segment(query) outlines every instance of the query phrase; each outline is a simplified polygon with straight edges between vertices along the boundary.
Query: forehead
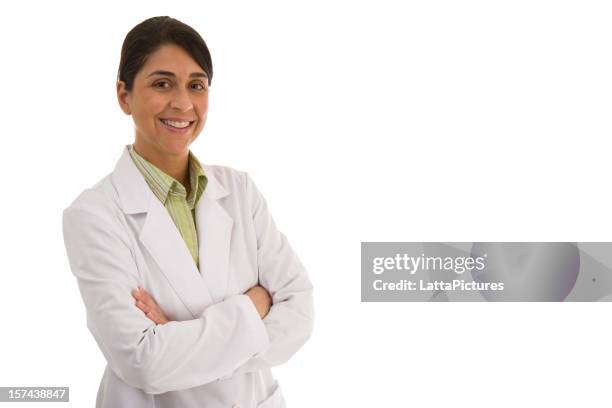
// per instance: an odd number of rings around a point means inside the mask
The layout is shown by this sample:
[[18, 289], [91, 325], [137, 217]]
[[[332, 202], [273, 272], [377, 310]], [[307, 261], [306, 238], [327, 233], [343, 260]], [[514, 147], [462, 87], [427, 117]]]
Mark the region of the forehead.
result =
[[139, 74], [145, 77], [154, 71], [160, 70], [172, 72], [179, 77], [186, 77], [195, 72], [205, 72], [198, 64], [183, 48], [173, 44], [164, 44], [153, 53], [149, 55]]

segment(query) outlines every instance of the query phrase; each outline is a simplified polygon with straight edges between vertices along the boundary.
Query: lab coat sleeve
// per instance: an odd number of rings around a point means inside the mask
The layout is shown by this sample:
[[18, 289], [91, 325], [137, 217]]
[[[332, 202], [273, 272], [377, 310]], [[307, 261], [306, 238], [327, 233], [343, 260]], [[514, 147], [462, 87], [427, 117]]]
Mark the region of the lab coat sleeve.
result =
[[270, 339], [270, 345], [268, 349], [256, 355], [235, 371], [233, 375], [244, 372], [252, 371], [285, 363], [300, 349], [312, 334], [314, 318], [313, 297], [313, 287], [304, 266], [292, 248], [285, 235], [279, 231], [268, 209], [266, 201], [248, 174], [244, 172], [246, 193], [250, 203], [257, 241], [257, 257], [259, 282], [272, 296], [273, 304], [268, 314], [263, 321]]
[[[246, 295], [235, 295], [222, 302], [211, 305], [196, 319], [185, 321], [173, 321], [163, 325], [154, 325], [136, 305], [131, 293], [141, 282], [130, 248], [129, 238], [122, 226], [119, 215], [101, 205], [99, 197], [94, 200], [84, 200], [67, 208], [63, 214], [63, 230], [65, 244], [71, 268], [76, 278], [87, 313], [87, 325], [114, 372], [129, 385], [151, 394], [156, 394], [199, 386], [221, 378], [245, 363], [255, 354], [268, 348], [269, 340], [266, 329], [254, 305]], [[89, 195], [95, 194], [88, 189]]]

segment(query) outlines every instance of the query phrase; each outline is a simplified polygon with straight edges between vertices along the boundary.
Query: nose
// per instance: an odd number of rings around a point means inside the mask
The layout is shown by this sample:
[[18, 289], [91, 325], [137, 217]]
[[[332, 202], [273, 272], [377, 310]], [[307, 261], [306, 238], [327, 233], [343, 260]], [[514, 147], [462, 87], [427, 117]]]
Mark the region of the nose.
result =
[[193, 104], [190, 98], [187, 90], [178, 90], [174, 94], [172, 99], [170, 102], [170, 108], [177, 109], [183, 112], [189, 111], [193, 108]]

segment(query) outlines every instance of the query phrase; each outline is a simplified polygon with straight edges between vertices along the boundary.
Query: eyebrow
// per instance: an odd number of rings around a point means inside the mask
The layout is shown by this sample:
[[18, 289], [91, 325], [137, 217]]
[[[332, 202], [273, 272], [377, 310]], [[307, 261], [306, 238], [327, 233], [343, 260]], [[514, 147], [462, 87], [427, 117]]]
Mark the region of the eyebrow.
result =
[[[147, 78], [154, 75], [161, 75], [173, 77], [177, 77], [176, 76], [173, 72], [169, 71], [160, 70], [156, 70], [151, 73], [147, 76]], [[199, 77], [208, 78], [207, 74], [203, 72], [194, 72], [189, 75], [190, 78]]]

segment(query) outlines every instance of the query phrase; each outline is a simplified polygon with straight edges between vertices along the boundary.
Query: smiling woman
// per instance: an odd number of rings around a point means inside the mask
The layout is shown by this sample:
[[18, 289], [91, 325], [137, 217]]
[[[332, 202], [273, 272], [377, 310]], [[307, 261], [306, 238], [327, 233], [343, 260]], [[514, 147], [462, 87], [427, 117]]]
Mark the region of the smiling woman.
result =
[[135, 125], [135, 136], [134, 149], [141, 155], [156, 165], [166, 166], [168, 174], [183, 183], [187, 189], [186, 167], [183, 163], [191, 145], [204, 127], [208, 110], [208, 93], [212, 78], [212, 63], [209, 51], [204, 41], [192, 28], [172, 19], [162, 17], [150, 19], [137, 26], [127, 35], [123, 45], [117, 84], [117, 96], [122, 110], [133, 117]]
[[67, 254], [86, 308], [88, 326], [108, 363], [98, 391], [96, 407], [162, 408], [167, 407], [285, 407], [284, 397], [270, 367], [286, 362], [309, 338], [313, 325], [312, 286], [303, 265], [269, 213], [266, 202], [247, 173], [228, 167], [201, 164], [189, 148], [206, 124], [213, 64], [205, 42], [194, 29], [171, 17], [153, 17], [135, 26], [127, 35], [123, 44], [116, 91], [120, 108], [134, 120], [134, 143], [125, 146], [114, 171], [91, 188], [83, 191], [63, 213], [63, 231]]

